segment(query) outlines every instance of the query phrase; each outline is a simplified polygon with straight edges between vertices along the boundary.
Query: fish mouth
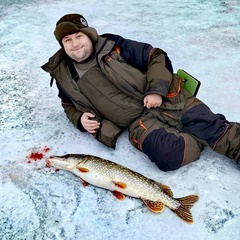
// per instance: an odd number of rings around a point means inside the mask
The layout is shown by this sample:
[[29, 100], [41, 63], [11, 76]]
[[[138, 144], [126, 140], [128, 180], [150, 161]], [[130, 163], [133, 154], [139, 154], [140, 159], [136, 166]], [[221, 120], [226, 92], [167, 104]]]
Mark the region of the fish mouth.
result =
[[47, 168], [51, 168], [52, 166], [51, 158], [53, 157], [49, 157], [46, 161], [46, 166]]
[[46, 160], [46, 167], [50, 168], [51, 167], [55, 167], [54, 160], [56, 157], [57, 156], [49, 156]]
[[79, 162], [72, 162], [74, 163], [67, 161], [68, 160], [64, 157], [54, 156], [55, 155], [51, 156], [47, 159], [46, 160], [46, 167], [51, 168], [49, 167], [53, 167], [57, 168], [70, 170], [70, 171], [74, 169]]

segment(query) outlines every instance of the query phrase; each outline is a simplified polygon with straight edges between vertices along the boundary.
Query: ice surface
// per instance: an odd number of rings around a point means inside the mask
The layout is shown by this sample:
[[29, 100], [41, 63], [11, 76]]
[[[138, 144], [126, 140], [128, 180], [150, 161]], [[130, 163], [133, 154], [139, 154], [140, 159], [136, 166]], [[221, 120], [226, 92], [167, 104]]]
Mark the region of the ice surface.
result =
[[[166, 173], [159, 171], [155, 165], [130, 145], [126, 131], [119, 139], [116, 150], [112, 150], [93, 140], [91, 136], [81, 133], [69, 123], [60, 105], [56, 87], [49, 88], [50, 77], [39, 68], [60, 47], [52, 34], [56, 22], [63, 14], [77, 12], [83, 14], [91, 26], [95, 27], [100, 33], [111, 32], [136, 40], [150, 43], [167, 51], [176, 70], [181, 67], [203, 82], [198, 96], [208, 104], [214, 112], [222, 112], [230, 121], [240, 121], [240, 80], [240, 59], [239, 55], [240, 45], [240, 2], [236, 0], [203, 0], [133, 1], [125, 0], [119, 1], [39, 0], [1, 0], [0, 9], [0, 135], [0, 239], [75, 239], [88, 240], [125, 239], [212, 240], [239, 239], [240, 203], [239, 167], [233, 162], [207, 148], [203, 153], [200, 160], [176, 171]], [[199, 194], [199, 200], [192, 209], [195, 223], [191, 225], [186, 224], [167, 208], [162, 214], [154, 214], [148, 211], [141, 200], [128, 197], [123, 201], [119, 201], [108, 191], [91, 186], [84, 188], [77, 177], [68, 172], [45, 168], [45, 160], [50, 154], [61, 155], [66, 153], [84, 153], [96, 155], [117, 162], [171, 187], [176, 197], [192, 194]]]

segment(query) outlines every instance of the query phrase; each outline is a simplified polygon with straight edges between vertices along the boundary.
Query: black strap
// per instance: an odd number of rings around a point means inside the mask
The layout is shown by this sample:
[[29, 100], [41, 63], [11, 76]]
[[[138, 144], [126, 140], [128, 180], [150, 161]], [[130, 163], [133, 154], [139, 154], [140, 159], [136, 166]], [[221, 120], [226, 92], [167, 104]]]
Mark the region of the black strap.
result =
[[51, 87], [52, 87], [54, 79], [53, 75], [52, 77], [51, 75], [50, 86]]
[[70, 72], [73, 79], [77, 82], [80, 78], [75, 68], [72, 60], [68, 58], [67, 60], [67, 64]]
[[[66, 61], [70, 72], [73, 79], [77, 82], [80, 78], [77, 72], [75, 66], [74, 68], [73, 60], [69, 57], [66, 54]], [[105, 45], [108, 40], [107, 37], [101, 47], [96, 54], [96, 56], [99, 54]], [[89, 58], [90, 59], [92, 56]]]

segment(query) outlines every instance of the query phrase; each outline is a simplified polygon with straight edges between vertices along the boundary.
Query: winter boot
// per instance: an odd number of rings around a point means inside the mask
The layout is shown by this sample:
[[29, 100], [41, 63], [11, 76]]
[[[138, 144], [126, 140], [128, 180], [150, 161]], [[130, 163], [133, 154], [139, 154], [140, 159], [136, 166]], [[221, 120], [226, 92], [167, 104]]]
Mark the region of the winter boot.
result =
[[235, 123], [231, 122], [229, 125], [229, 126], [223, 136], [218, 140], [213, 149], [215, 151], [226, 156], [231, 159], [233, 159], [237, 162], [240, 162], [240, 123]]

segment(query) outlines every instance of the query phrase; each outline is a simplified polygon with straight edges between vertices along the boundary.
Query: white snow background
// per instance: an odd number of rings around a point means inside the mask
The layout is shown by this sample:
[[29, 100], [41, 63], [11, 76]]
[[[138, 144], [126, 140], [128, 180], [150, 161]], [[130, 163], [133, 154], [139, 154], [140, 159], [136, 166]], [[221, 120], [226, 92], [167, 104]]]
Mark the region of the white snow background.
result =
[[[89, 25], [96, 28], [100, 34], [109, 32], [140, 41], [147, 42], [168, 52], [175, 70], [182, 68], [200, 80], [202, 84], [198, 96], [215, 112], [222, 112], [230, 121], [240, 121], [240, 11], [240, 0], [173, 0], [159, 1], [147, 0], [119, 1], [89, 0], [85, 1], [77, 0], [1, 0], [0, 9], [0, 147], [0, 240], [14, 239], [45, 239], [118, 240], [122, 239], [175, 240], [221, 240], [240, 239], [240, 175], [239, 166], [234, 162], [206, 148], [202, 154], [200, 160], [172, 172], [162, 172], [143, 154], [131, 146], [126, 131], [119, 139], [115, 151], [95, 141], [88, 133], [80, 133], [67, 119], [60, 104], [55, 85], [49, 88], [50, 77], [39, 68], [60, 47], [53, 35], [56, 21], [65, 14], [75, 12], [83, 14], [88, 21]], [[45, 159], [51, 155], [62, 155], [67, 153], [80, 153], [96, 155], [114, 161], [171, 187], [175, 197], [180, 197], [191, 194], [199, 194], [199, 200], [191, 210], [195, 221], [191, 226], [183, 221], [167, 208], [160, 214], [151, 213], [139, 199], [127, 197], [122, 201], [117, 200], [110, 191], [91, 186], [83, 187], [78, 178], [69, 172], [45, 168]], [[31, 158], [31, 154], [43, 154], [42, 159], [35, 161]]]

